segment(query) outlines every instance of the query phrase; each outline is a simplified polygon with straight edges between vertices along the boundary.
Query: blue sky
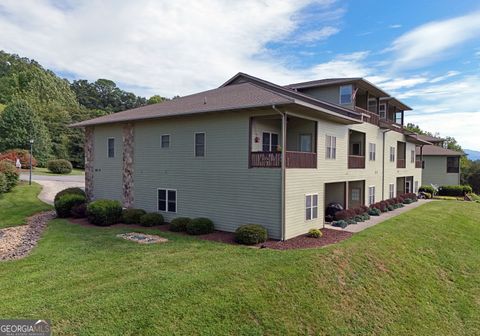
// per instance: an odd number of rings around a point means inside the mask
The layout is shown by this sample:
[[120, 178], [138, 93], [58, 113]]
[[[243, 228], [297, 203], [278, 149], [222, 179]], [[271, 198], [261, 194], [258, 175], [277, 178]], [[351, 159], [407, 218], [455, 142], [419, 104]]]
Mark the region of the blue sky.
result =
[[430, 131], [456, 137], [465, 148], [480, 150], [477, 133], [480, 125], [480, 101], [477, 86], [480, 82], [480, 3], [476, 1], [367, 1], [317, 0], [206, 0], [194, 2], [185, 0], [167, 1], [143, 0], [130, 1], [124, 0], [62, 0], [5, 0], [0, 3], [0, 49], [35, 59], [58, 74], [70, 79], [83, 78], [91, 80], [106, 78], [114, 80], [123, 88], [145, 96], [160, 94], [165, 96], [184, 95], [216, 87], [240, 70], [280, 84], [330, 77], [364, 77], [405, 102], [415, 109], [407, 114], [406, 122], [413, 122]]

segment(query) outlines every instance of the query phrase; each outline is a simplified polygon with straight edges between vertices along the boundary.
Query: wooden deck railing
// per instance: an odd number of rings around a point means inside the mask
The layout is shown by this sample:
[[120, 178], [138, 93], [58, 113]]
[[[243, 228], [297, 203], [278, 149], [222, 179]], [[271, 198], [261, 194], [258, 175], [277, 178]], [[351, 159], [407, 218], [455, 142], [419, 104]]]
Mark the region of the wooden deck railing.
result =
[[405, 159], [397, 159], [397, 168], [405, 168], [406, 166], [406, 164]]
[[370, 111], [364, 109], [356, 106], [355, 109], [357, 112], [362, 114], [362, 121], [365, 121], [378, 126], [380, 121], [379, 115]]
[[422, 161], [418, 160], [416, 160], [415, 164], [415, 168], [422, 168]]
[[[282, 152], [250, 152], [250, 167], [255, 168], [280, 168], [281, 164]], [[300, 152], [286, 151], [286, 168], [317, 168], [317, 154], [309, 152]]]
[[349, 155], [348, 158], [348, 168], [351, 169], [360, 169], [365, 168], [365, 156]]

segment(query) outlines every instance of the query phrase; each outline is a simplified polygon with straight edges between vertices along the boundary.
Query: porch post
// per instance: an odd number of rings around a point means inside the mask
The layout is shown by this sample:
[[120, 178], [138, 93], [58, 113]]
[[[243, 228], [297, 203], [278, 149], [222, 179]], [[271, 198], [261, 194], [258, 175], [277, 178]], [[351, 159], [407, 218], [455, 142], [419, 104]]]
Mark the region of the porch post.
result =
[[345, 209], [348, 209], [349, 207], [349, 181], [346, 181], [345, 184]]

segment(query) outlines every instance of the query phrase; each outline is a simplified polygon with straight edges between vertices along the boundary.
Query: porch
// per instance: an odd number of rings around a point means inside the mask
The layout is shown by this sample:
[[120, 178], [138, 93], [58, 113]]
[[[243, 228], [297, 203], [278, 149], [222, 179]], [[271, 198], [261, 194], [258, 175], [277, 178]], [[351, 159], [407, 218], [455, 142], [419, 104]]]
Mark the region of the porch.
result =
[[[365, 204], [365, 180], [359, 180], [355, 181], [348, 181], [340, 182], [326, 183], [325, 186], [324, 209], [326, 210], [330, 204], [337, 203], [341, 205], [343, 209], [355, 208]], [[325, 213], [325, 220], [329, 221], [327, 210]]]
[[349, 130], [349, 141], [348, 164], [348, 169], [361, 169], [365, 168], [365, 157], [366, 137], [365, 133], [360, 132], [352, 130]]
[[[317, 122], [311, 120], [290, 116], [286, 117], [285, 126], [282, 126], [282, 115], [268, 115], [266, 116], [252, 117], [250, 121], [250, 135], [249, 168], [280, 168], [282, 165], [282, 157], [285, 157], [285, 168], [317, 168]], [[286, 147], [282, 149], [282, 143]]]

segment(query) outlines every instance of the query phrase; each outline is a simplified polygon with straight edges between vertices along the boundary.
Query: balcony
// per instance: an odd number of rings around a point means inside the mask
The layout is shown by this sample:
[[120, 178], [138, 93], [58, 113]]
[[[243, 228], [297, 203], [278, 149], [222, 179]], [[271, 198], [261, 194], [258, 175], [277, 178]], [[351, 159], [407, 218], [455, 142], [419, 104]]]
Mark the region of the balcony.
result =
[[405, 159], [397, 159], [397, 168], [406, 168], [406, 164]]
[[[250, 168], [280, 168], [282, 159], [282, 152], [250, 152]], [[286, 151], [286, 168], [317, 168], [317, 154], [312, 152], [302, 152]]]
[[365, 156], [353, 155], [349, 155], [348, 158], [348, 168], [351, 169], [361, 169], [365, 168]]
[[415, 168], [423, 168], [422, 165], [422, 161], [418, 160], [416, 160], [415, 163]]

